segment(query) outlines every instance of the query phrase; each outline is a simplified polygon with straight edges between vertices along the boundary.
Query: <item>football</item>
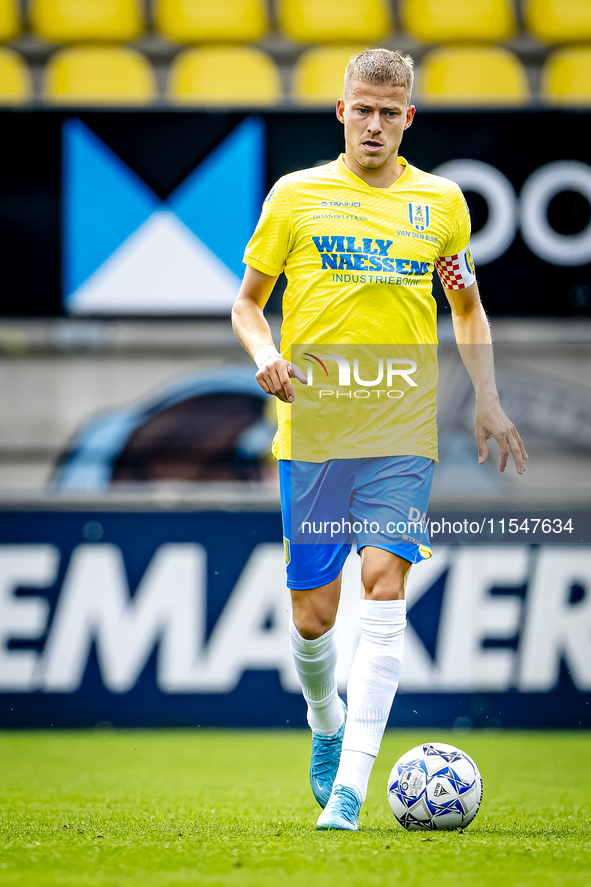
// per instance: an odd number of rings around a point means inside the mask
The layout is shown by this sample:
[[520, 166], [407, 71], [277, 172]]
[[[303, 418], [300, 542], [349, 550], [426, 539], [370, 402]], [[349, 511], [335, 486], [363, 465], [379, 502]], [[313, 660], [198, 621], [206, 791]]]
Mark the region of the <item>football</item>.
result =
[[406, 830], [446, 830], [466, 827], [474, 818], [481, 804], [483, 791], [482, 778], [474, 761], [465, 753], [453, 746], [443, 743], [425, 743], [412, 749], [401, 757], [393, 767], [388, 782], [388, 800], [395, 818]]

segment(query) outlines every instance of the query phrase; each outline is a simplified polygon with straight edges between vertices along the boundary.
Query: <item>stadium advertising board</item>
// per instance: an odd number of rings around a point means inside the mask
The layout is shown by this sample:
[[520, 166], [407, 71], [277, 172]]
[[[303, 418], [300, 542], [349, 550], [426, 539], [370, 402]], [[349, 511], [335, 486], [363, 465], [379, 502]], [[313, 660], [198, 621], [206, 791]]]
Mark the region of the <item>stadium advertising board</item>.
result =
[[[287, 629], [289, 608], [280, 515], [277, 511], [105, 512], [61, 511], [3, 512], [0, 552], [0, 722], [1, 726], [147, 725], [191, 725], [304, 726], [305, 709], [290, 654]], [[449, 529], [439, 526], [433, 535], [434, 557], [413, 569], [408, 591], [409, 623], [401, 687], [391, 714], [390, 725], [427, 726], [572, 726], [591, 725], [591, 545], [577, 543], [577, 533], [552, 533], [552, 526], [513, 534], [508, 523], [501, 528], [501, 516], [471, 514], [470, 523], [494, 520], [470, 541], [453, 516], [433, 513], [430, 521], [452, 520]], [[353, 553], [345, 566], [343, 597], [338, 623], [339, 648], [338, 681], [343, 692], [358, 638], [359, 558]], [[547, 520], [565, 520], [548, 512]]]
[[[243, 249], [255, 225], [266, 190], [283, 174], [334, 159], [343, 148], [342, 127], [330, 112], [268, 112], [251, 115], [230, 112], [156, 111], [98, 111], [1, 111], [0, 220], [5, 314], [141, 315], [158, 314], [190, 315], [227, 314], [241, 279]], [[466, 193], [473, 220], [473, 253], [487, 308], [491, 313], [572, 315], [591, 312], [591, 170], [587, 152], [589, 113], [572, 111], [438, 112], [419, 109], [415, 122], [404, 138], [402, 154], [414, 165], [455, 179]], [[278, 294], [270, 307], [279, 311]]]

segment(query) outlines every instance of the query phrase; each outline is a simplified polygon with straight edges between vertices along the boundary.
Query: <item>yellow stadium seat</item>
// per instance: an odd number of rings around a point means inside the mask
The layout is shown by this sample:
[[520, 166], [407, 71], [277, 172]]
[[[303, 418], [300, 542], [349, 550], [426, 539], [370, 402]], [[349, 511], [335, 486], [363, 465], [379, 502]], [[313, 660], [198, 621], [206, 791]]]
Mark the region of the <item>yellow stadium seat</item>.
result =
[[128, 47], [85, 46], [61, 49], [54, 53], [47, 63], [43, 73], [42, 89], [44, 98], [52, 104], [105, 105], [138, 105], [147, 104], [155, 98], [157, 93], [153, 70], [147, 59], [140, 53]]
[[0, 48], [0, 106], [12, 105], [25, 103], [31, 96], [32, 92], [31, 77], [26, 62], [19, 54], [8, 48]]
[[292, 86], [292, 96], [299, 104], [323, 106], [334, 106], [338, 98], [343, 96], [344, 73], [349, 61], [363, 50], [365, 46], [321, 46], [308, 49], [300, 57], [294, 66]]
[[20, 33], [21, 27], [20, 18], [17, 11], [16, 0], [0, 0], [0, 41], [5, 42], [14, 39]]
[[525, 12], [525, 22], [528, 29], [541, 40], [553, 44], [591, 40], [591, 0], [530, 0], [526, 3]]
[[541, 97], [553, 105], [586, 106], [591, 105], [591, 46], [586, 46], [573, 46], [557, 50], [550, 55], [546, 61], [542, 70], [541, 83]]
[[220, 4], [209, 0], [157, 0], [155, 10], [155, 22], [157, 30], [163, 34], [181, 43], [222, 42], [249, 42], [259, 40], [268, 30], [266, 10], [262, 0], [224, 0]]
[[515, 31], [515, 18], [512, 0], [404, 0], [402, 8], [402, 19], [405, 29], [414, 36], [427, 42], [444, 42], [468, 40], [497, 41], [508, 39]]
[[134, 40], [143, 33], [144, 27], [140, 9], [139, 0], [32, 0], [30, 18], [32, 30], [40, 36], [57, 43], [65, 43], [87, 41], [100, 41], [121, 42]]
[[501, 106], [527, 104], [530, 96], [526, 71], [519, 59], [505, 48], [498, 46], [446, 46], [431, 50], [423, 59], [417, 80], [418, 91], [424, 103], [443, 105]]
[[279, 0], [279, 21], [282, 29], [290, 37], [303, 43], [325, 42], [374, 42], [380, 40], [392, 31], [392, 22], [387, 0]]
[[256, 106], [276, 104], [282, 93], [279, 72], [273, 60], [265, 53], [253, 47], [219, 46], [184, 50], [177, 55], [169, 68], [168, 97], [174, 104], [195, 105]]

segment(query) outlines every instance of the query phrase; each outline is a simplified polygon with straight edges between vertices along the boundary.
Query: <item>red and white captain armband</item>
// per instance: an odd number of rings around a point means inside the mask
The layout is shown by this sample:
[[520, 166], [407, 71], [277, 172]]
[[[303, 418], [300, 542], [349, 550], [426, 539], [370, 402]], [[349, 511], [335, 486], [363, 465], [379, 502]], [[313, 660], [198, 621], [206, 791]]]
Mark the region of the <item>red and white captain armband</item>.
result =
[[281, 357], [281, 355], [273, 345], [267, 345], [258, 350], [253, 358], [259, 370], [270, 358]]
[[447, 257], [441, 257], [435, 262], [435, 266], [442, 284], [447, 290], [459, 290], [470, 286], [476, 281], [474, 264], [469, 245], [464, 250], [454, 255]]

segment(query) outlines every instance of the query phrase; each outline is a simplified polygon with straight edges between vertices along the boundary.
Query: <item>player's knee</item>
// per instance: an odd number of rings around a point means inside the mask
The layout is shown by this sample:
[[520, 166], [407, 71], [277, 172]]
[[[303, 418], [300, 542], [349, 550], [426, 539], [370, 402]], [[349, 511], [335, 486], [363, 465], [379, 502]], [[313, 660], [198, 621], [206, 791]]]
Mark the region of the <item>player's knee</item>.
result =
[[400, 600], [405, 598], [406, 574], [393, 573], [391, 570], [376, 570], [367, 571], [363, 577], [363, 585], [366, 599], [379, 600]]
[[302, 637], [307, 640], [314, 640], [320, 637], [333, 627], [335, 620], [331, 616], [310, 610], [300, 611], [294, 609], [293, 616], [295, 626]]

